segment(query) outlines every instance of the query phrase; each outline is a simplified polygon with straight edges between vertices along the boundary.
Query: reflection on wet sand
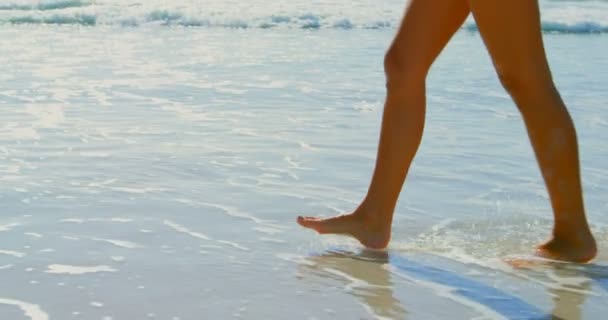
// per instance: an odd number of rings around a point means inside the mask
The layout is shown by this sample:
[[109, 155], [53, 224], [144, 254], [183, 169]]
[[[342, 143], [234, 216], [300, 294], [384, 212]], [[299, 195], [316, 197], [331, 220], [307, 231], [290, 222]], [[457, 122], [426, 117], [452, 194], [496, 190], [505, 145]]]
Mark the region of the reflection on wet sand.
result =
[[[582, 320], [582, 311], [581, 307], [585, 301], [587, 295], [576, 292], [557, 289], [550, 289], [549, 292], [553, 297], [554, 307], [552, 311], [553, 317], [554, 320], [560, 319], [575, 320]], [[589, 288], [591, 284], [586, 284], [584, 288]]]
[[307, 260], [312, 263], [301, 264], [301, 267], [314, 274], [321, 277], [334, 279], [345, 283], [344, 289], [359, 299], [362, 306], [373, 316], [378, 319], [406, 319], [406, 311], [399, 300], [394, 295], [393, 288], [394, 284], [391, 280], [391, 275], [385, 266], [388, 262], [389, 256], [387, 252], [366, 250], [356, 253], [336, 250], [326, 252], [319, 255], [308, 257]]
[[553, 304], [552, 315], [553, 320], [561, 319], [574, 320], [579, 320], [584, 319], [582, 306], [590, 295], [597, 295], [593, 289], [593, 285], [597, 285], [605, 291], [599, 293], [604, 296], [608, 290], [608, 266], [597, 265], [593, 264], [575, 264], [547, 261], [531, 266], [520, 267], [518, 271], [523, 273], [527, 276], [543, 282], [553, 282], [547, 291], [552, 297]]
[[393, 271], [409, 274], [415, 278], [452, 288], [454, 294], [478, 304], [477, 311], [483, 311], [488, 308], [509, 319], [543, 320], [583, 320], [583, 305], [589, 295], [598, 296], [592, 285], [598, 285], [608, 292], [608, 267], [597, 265], [585, 265], [545, 262], [524, 266], [520, 265], [504, 275], [508, 277], [522, 278], [541, 285], [552, 298], [553, 306], [550, 313], [526, 301], [525, 295], [515, 295], [477, 280], [446, 270], [423, 264], [406, 258], [401, 255], [382, 251], [372, 251], [366, 250], [356, 253], [339, 250], [332, 250], [306, 258], [308, 263], [300, 264], [301, 268], [305, 268], [307, 273], [344, 282], [344, 289], [359, 299], [362, 306], [373, 316], [380, 319], [405, 319], [406, 311], [403, 305], [394, 295]]

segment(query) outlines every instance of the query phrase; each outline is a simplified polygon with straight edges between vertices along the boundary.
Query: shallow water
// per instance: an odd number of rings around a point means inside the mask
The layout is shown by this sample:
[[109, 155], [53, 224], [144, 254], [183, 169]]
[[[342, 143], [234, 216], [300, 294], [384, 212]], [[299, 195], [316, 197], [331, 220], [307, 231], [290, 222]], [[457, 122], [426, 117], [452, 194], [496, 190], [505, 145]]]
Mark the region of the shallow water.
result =
[[0, 313], [3, 319], [213, 319], [217, 318], [372, 319], [541, 319], [553, 314], [562, 319], [593, 319], [606, 312], [608, 254], [606, 139], [608, 127], [608, 64], [606, 35], [546, 35], [546, 44], [557, 84], [577, 124], [588, 214], [600, 246], [600, 255], [593, 266], [543, 263], [517, 270], [501, 261], [504, 257], [525, 255], [550, 232], [551, 219], [547, 197], [518, 113], [498, 83], [477, 33], [460, 31], [433, 68], [428, 83], [428, 110], [425, 137], [397, 209], [393, 241], [387, 252], [367, 252], [348, 239], [317, 236], [296, 226], [295, 215], [329, 215], [353, 209], [365, 192], [373, 165], [384, 92], [382, 57], [393, 31], [389, 29], [367, 30], [220, 29], [146, 26], [137, 28], [111, 26], [6, 25], [0, 28], [0, 118], [0, 261]]

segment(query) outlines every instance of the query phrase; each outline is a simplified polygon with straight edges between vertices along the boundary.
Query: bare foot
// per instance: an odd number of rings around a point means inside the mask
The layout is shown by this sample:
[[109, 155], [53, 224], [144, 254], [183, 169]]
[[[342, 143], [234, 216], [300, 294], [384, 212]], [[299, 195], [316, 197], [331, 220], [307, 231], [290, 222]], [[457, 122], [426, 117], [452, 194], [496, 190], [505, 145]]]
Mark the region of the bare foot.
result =
[[315, 230], [320, 234], [342, 234], [351, 236], [355, 238], [367, 248], [376, 249], [385, 249], [389, 242], [391, 234], [391, 228], [390, 221], [387, 223], [380, 223], [372, 219], [366, 217], [361, 214], [353, 213], [324, 219], [313, 217], [298, 217], [297, 221], [301, 226]]
[[536, 254], [541, 257], [556, 260], [580, 263], [588, 262], [596, 256], [597, 250], [595, 241], [592, 235], [587, 232], [583, 232], [584, 236], [568, 238], [563, 238], [555, 237], [537, 248]]

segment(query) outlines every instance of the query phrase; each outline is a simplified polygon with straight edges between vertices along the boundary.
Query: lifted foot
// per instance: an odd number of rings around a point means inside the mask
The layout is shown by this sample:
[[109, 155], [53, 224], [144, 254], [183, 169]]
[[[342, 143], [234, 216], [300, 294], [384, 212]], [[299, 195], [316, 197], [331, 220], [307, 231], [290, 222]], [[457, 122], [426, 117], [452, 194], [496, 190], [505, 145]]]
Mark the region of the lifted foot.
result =
[[320, 234], [342, 234], [351, 236], [358, 240], [364, 246], [371, 249], [384, 249], [388, 245], [391, 234], [391, 229], [390, 222], [386, 223], [379, 223], [373, 220], [358, 214], [354, 213], [353, 214], [343, 215], [325, 219], [313, 217], [298, 217], [297, 222], [303, 227], [315, 230]]

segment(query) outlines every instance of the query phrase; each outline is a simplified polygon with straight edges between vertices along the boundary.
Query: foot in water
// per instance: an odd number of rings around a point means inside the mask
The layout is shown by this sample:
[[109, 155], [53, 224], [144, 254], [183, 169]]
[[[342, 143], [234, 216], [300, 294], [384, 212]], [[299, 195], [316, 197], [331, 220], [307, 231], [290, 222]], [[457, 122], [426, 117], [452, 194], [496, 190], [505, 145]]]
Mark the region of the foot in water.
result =
[[380, 222], [370, 218], [360, 213], [356, 212], [355, 213], [328, 218], [324, 219], [315, 217], [305, 217], [299, 216], [296, 221], [302, 226], [314, 230], [320, 234], [339, 234], [348, 235], [353, 237], [366, 247], [372, 249], [385, 249], [389, 242], [391, 235], [391, 222]]
[[536, 253], [538, 256], [549, 259], [569, 262], [582, 263], [588, 262], [596, 256], [597, 252], [596, 243], [592, 235], [588, 232], [583, 232], [579, 233], [571, 232], [571, 235], [583, 235], [576, 237], [554, 237], [537, 248]]
[[[307, 217], [298, 216], [297, 221], [301, 226], [314, 230], [320, 234], [339, 234], [348, 235], [353, 237], [366, 247], [372, 249], [384, 249], [388, 245], [391, 235], [391, 221], [383, 222], [357, 211], [353, 213], [329, 218]], [[538, 247], [536, 251], [537, 256], [548, 259], [568, 262], [583, 263], [588, 262], [596, 256], [597, 250], [595, 241], [588, 229], [587, 232], [576, 232], [572, 231], [568, 234], [583, 235], [576, 237], [555, 237]]]

